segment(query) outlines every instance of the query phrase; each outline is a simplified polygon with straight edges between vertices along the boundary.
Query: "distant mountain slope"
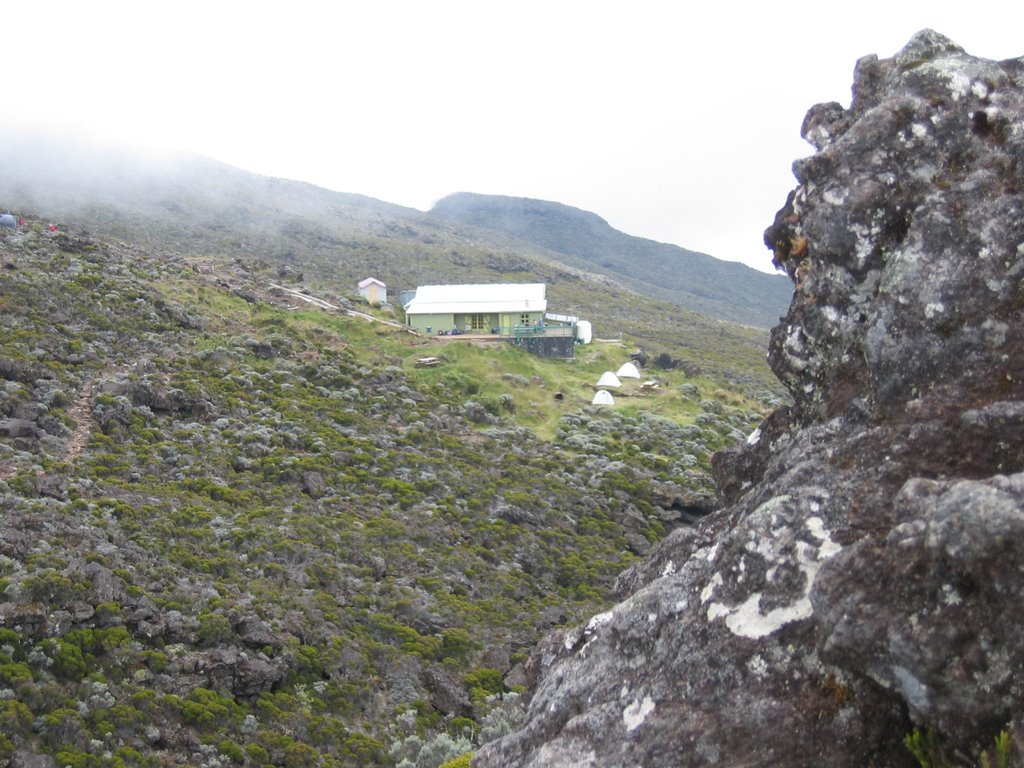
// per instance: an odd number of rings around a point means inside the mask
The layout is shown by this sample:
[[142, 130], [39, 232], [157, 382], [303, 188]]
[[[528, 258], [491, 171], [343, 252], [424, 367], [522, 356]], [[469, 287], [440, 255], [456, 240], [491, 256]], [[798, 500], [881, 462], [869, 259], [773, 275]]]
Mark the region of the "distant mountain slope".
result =
[[552, 250], [492, 229], [483, 229], [361, 195], [328, 190], [307, 183], [258, 175], [202, 156], [145, 154], [55, 135], [19, 134], [0, 128], [0, 208], [144, 247], [154, 255], [190, 269], [231, 268], [263, 274], [264, 280], [302, 285], [333, 300], [355, 294], [356, 282], [370, 275], [387, 282], [390, 296], [419, 285], [444, 283], [545, 282], [552, 309], [587, 318], [601, 338], [618, 338], [655, 356], [662, 353], [734, 382], [747, 381], [754, 392], [783, 393], [763, 358], [768, 335], [760, 328], [724, 322], [721, 314], [699, 314], [664, 301], [651, 301], [652, 290], [630, 288], [624, 279], [597, 271], [587, 260]]
[[596, 214], [554, 202], [502, 196], [457, 193], [443, 199], [429, 212], [433, 216], [504, 233], [557, 253], [568, 263], [610, 276], [635, 290], [711, 316], [766, 328], [774, 326], [788, 306], [792, 290], [791, 282], [783, 276], [768, 275], [738, 263], [724, 261], [673, 245], [628, 235], [613, 228]]

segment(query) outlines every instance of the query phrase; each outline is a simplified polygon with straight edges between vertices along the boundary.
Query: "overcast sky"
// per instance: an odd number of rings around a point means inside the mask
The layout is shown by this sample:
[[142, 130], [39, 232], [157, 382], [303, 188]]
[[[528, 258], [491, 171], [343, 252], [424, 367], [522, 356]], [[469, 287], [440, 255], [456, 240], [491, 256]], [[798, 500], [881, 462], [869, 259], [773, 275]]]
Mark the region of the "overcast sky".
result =
[[596, 212], [620, 230], [772, 270], [760, 236], [794, 184], [791, 161], [812, 151], [798, 134], [806, 109], [823, 100], [849, 104], [853, 65], [862, 55], [892, 56], [920, 28], [932, 27], [976, 55], [999, 60], [1024, 55], [1024, 3], [904, 1], [701, 3], [659, 1], [403, 0], [240, 2], [217, 1], [50, 2], [34, 0], [4, 7], [0, 43], [4, 87], [0, 115], [6, 123], [53, 123], [121, 142], [198, 152], [257, 173], [296, 179], [426, 210], [447, 193], [466, 191], [553, 200]]

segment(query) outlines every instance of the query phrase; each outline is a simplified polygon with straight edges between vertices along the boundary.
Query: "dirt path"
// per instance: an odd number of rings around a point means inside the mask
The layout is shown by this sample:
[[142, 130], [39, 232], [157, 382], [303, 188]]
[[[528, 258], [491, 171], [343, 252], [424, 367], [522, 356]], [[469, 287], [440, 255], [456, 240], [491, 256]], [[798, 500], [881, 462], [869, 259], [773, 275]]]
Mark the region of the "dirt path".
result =
[[67, 463], [74, 461], [83, 451], [96, 425], [93, 415], [91, 402], [93, 393], [98, 379], [94, 377], [86, 382], [74, 404], [68, 409], [67, 414], [76, 425], [75, 430], [64, 451], [60, 461]]
[[345, 309], [301, 291], [269, 282], [270, 289], [281, 291], [294, 298], [324, 309], [341, 312], [349, 316], [356, 317], [369, 321], [385, 325], [411, 333], [415, 335], [420, 335], [415, 330], [399, 323], [375, 317], [369, 314], [350, 309]]
[[[75, 424], [75, 430], [58, 460], [63, 463], [73, 462], [83, 451], [96, 425], [92, 412], [91, 401], [98, 377], [93, 377], [85, 383], [78, 397], [67, 411], [67, 415]], [[15, 476], [22, 469], [12, 464], [2, 464], [0, 468], [0, 480], [7, 480]], [[41, 475], [45, 473], [41, 470], [35, 474]]]

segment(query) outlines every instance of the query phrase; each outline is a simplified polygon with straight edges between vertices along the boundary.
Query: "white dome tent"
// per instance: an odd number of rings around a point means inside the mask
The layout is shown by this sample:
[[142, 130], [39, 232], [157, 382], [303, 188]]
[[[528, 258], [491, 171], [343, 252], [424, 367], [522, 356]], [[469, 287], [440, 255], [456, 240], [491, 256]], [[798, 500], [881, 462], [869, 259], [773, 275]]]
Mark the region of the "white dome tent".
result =
[[621, 387], [621, 382], [614, 372], [606, 371], [601, 376], [596, 385], [598, 387]]
[[616, 375], [621, 379], [624, 378], [639, 379], [640, 375], [636, 365], [632, 362], [626, 362], [618, 370]]
[[614, 399], [610, 392], [606, 390], [598, 390], [595, 394], [592, 400], [592, 405], [614, 405]]

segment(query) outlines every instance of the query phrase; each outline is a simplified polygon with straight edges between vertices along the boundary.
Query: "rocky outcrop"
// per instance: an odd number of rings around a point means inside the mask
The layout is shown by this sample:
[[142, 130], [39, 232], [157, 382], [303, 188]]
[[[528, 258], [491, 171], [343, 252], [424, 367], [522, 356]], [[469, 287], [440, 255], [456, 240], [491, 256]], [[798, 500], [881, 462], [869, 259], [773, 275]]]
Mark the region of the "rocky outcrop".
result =
[[797, 288], [788, 314], [772, 334], [769, 360], [795, 402], [772, 415], [744, 444], [716, 457], [716, 478], [725, 507], [691, 528], [677, 529], [642, 563], [619, 577], [620, 604], [580, 626], [551, 636], [529, 661], [531, 701], [525, 727], [478, 752], [473, 766], [914, 765], [902, 739], [915, 727], [932, 730], [940, 748], [976, 755], [1000, 729], [1020, 724], [1024, 709], [1024, 639], [1015, 626], [1024, 598], [1024, 324], [1024, 59], [999, 63], [973, 57], [935, 32], [923, 31], [892, 59], [865, 58], [857, 63], [851, 108], [829, 103], [810, 109], [801, 131], [818, 151], [794, 165], [799, 184], [764, 237]]

